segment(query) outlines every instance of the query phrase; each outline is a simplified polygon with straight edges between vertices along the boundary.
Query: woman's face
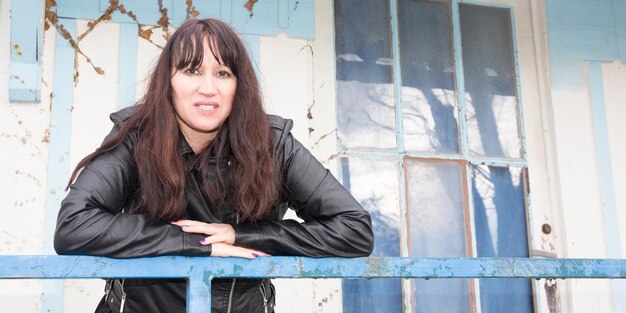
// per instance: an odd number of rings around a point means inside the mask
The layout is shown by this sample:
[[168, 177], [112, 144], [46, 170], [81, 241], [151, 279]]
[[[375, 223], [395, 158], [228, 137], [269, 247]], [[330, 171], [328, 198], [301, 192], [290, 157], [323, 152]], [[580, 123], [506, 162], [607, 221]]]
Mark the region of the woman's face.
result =
[[232, 107], [237, 85], [237, 80], [230, 68], [216, 59], [209, 48], [206, 38], [203, 42], [204, 49], [203, 62], [198, 68], [187, 68], [176, 71], [171, 80], [173, 95], [173, 100], [179, 126], [185, 138], [192, 148], [196, 152], [207, 146], [215, 137], [217, 131], [230, 114]]

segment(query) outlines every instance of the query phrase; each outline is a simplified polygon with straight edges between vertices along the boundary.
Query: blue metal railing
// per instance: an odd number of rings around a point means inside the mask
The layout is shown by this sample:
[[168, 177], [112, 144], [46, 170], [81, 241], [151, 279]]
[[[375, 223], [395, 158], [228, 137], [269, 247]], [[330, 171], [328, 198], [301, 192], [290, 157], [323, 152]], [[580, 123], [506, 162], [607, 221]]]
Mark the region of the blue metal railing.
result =
[[519, 258], [445, 258], [433, 259], [389, 257], [381, 258], [374, 257], [349, 259], [337, 258], [275, 257], [262, 257], [252, 260], [235, 258], [191, 257], [176, 256], [129, 259], [117, 259], [83, 256], [0, 256], [0, 279], [63, 279], [86, 278], [187, 278], [189, 286], [187, 304], [187, 311], [191, 313], [210, 312], [210, 288], [212, 279], [225, 277], [236, 278], [242, 277], [251, 278], [626, 278], [626, 260], [604, 259], [541, 259]]

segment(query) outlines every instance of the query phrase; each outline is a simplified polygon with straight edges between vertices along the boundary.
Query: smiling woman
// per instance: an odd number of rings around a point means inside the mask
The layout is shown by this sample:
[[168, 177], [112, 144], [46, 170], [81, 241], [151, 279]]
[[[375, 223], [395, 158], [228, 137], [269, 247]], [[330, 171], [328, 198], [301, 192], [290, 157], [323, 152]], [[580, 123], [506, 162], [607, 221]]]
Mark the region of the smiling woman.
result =
[[[70, 191], [62, 203], [55, 233], [55, 249], [60, 254], [81, 254], [122, 258], [167, 255], [211, 256], [254, 258], [267, 255], [328, 256], [353, 257], [370, 255], [373, 247], [373, 237], [369, 215], [330, 173], [291, 135], [292, 122], [264, 112], [257, 78], [243, 44], [236, 33], [225, 23], [212, 19], [201, 20], [191, 19], [182, 24], [167, 43], [150, 78], [146, 93], [136, 106], [111, 114], [115, 127], [97, 150], [80, 161], [71, 178]], [[185, 280], [128, 280], [109, 280], [106, 293], [96, 312], [184, 312], [186, 295]], [[219, 279], [212, 282], [212, 312], [273, 312], [275, 298], [273, 285], [266, 279]], [[304, 223], [282, 219], [288, 208], [294, 209]]]

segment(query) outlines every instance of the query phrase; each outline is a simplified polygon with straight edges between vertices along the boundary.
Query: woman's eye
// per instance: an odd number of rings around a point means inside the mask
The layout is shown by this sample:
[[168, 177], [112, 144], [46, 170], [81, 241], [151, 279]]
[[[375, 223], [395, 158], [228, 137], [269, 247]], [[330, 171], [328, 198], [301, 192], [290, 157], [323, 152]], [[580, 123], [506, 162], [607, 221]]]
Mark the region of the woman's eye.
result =
[[229, 71], [223, 70], [219, 70], [221, 71], [218, 71], [216, 75], [219, 77], [226, 78], [231, 77], [232, 75]]
[[200, 73], [198, 69], [196, 68], [191, 68], [193, 69], [188, 69], [184, 72], [190, 75], [200, 75]]

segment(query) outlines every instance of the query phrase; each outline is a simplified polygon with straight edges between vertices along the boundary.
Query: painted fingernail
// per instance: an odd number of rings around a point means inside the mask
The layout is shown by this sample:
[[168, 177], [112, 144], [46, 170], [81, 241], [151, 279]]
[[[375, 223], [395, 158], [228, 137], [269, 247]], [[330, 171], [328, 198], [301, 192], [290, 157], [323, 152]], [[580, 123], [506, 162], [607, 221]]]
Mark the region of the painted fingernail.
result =
[[201, 244], [205, 244], [205, 239], [203, 239], [198, 242]]
[[252, 253], [252, 256], [256, 258], [257, 257], [259, 257], [259, 255], [255, 253]]
[[178, 222], [178, 220], [173, 220], [169, 222], [172, 224], [174, 224]]

